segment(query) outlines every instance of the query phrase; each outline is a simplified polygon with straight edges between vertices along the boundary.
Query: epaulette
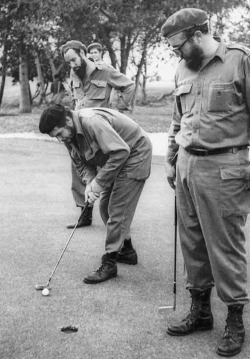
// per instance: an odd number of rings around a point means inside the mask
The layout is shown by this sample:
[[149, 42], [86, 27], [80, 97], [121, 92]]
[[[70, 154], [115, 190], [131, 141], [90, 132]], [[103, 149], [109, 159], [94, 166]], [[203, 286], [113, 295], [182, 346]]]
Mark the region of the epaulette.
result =
[[230, 49], [235, 50], [233, 49], [239, 50], [243, 52], [248, 56], [250, 56], [250, 49], [247, 47], [242, 45], [236, 44], [231, 44], [227, 45], [227, 48]]
[[102, 70], [106, 68], [107, 70], [107, 68], [112, 69], [113, 69], [115, 68], [111, 65], [103, 61], [103, 62], [100, 63], [96, 62], [96, 67], [100, 70]]

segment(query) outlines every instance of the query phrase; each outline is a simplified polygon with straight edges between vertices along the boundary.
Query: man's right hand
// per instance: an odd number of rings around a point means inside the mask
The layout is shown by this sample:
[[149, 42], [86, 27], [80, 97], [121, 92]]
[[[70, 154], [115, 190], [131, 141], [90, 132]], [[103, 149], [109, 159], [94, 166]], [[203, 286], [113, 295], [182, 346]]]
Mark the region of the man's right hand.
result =
[[166, 163], [165, 166], [167, 177], [167, 179], [171, 187], [171, 188], [175, 189], [176, 175], [176, 167], [171, 165], [168, 163]]

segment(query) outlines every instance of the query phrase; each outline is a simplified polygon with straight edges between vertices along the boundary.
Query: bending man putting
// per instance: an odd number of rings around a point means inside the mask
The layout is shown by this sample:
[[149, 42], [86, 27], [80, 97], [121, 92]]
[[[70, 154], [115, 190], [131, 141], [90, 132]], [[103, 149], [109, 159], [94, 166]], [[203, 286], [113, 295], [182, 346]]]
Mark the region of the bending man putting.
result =
[[[64, 143], [68, 150], [75, 167], [86, 185], [85, 197], [90, 204], [100, 197], [100, 213], [103, 221], [106, 226], [106, 234], [105, 253], [102, 258], [102, 265], [83, 279], [85, 283], [92, 284], [102, 282], [111, 278], [117, 276], [117, 253], [122, 251], [125, 256], [135, 252], [130, 240], [124, 241], [130, 231], [130, 227], [141, 192], [150, 173], [152, 150], [151, 143], [147, 135], [138, 124], [126, 116], [114, 110], [103, 108], [84, 109], [79, 111], [72, 111], [59, 104], [50, 107], [44, 111], [40, 119], [39, 129], [42, 133], [46, 133]], [[97, 167], [101, 168], [97, 174]]]

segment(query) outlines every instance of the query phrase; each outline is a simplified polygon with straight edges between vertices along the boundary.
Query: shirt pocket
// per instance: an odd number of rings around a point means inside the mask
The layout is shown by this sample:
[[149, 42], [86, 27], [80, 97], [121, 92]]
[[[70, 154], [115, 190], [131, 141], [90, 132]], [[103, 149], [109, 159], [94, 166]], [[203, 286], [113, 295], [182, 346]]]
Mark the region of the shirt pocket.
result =
[[177, 87], [174, 93], [174, 95], [179, 97], [181, 102], [181, 106], [182, 114], [187, 113], [185, 112], [190, 112], [190, 108], [191, 102], [190, 96], [187, 96], [190, 94], [192, 87], [192, 83], [186, 83], [188, 84], [184, 84]]
[[91, 87], [89, 97], [93, 100], [104, 100], [105, 98], [107, 85], [107, 81], [95, 80], [91, 80]]
[[208, 112], [228, 112], [230, 111], [235, 100], [236, 96], [235, 90], [233, 81], [229, 83], [211, 83], [209, 87], [208, 94]]
[[223, 217], [233, 215], [247, 215], [250, 211], [250, 192], [247, 188], [246, 168], [250, 164], [240, 164], [238, 165], [226, 165], [220, 166], [221, 188], [220, 194], [221, 192], [220, 204], [221, 214]]

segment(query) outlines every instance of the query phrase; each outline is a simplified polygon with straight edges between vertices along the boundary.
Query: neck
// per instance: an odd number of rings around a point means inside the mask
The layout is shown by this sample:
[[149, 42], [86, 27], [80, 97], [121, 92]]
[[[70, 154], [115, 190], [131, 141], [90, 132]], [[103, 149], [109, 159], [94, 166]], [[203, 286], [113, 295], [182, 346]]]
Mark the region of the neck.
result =
[[87, 65], [85, 78], [88, 78], [90, 74], [94, 71], [96, 67], [95, 62], [89, 61], [91, 60], [86, 59], [86, 61]]
[[207, 40], [206, 44], [203, 49], [204, 53], [204, 58], [208, 58], [213, 56], [216, 52], [219, 46], [219, 42], [214, 39], [213, 37], [209, 37]]

